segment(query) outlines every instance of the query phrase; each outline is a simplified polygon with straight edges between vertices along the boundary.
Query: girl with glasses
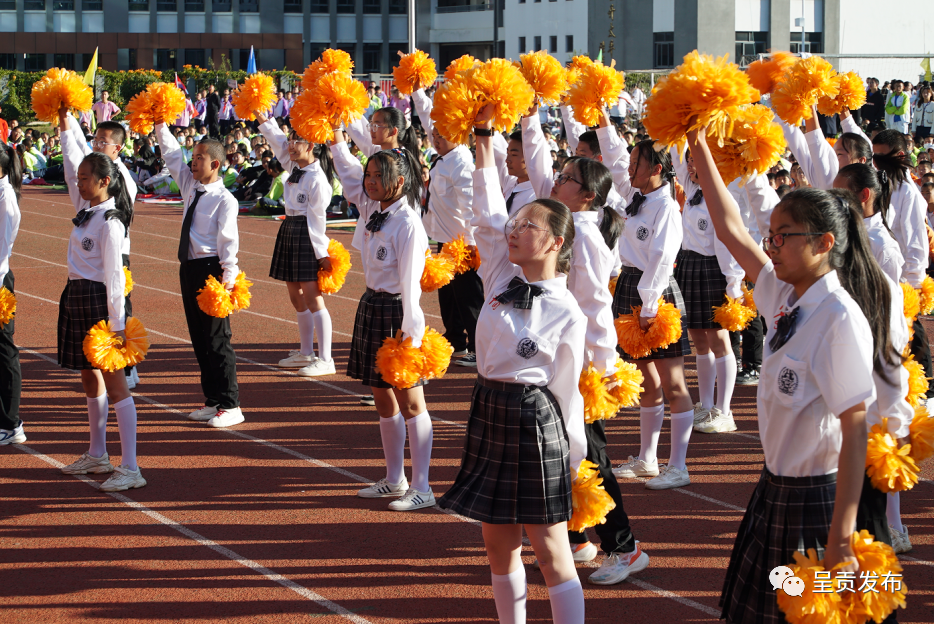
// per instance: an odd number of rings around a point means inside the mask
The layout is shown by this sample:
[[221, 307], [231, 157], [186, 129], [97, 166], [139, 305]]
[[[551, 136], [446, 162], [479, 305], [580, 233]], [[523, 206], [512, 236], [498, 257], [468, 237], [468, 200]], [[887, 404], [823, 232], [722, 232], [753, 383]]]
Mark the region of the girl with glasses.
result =
[[411, 126], [410, 118], [397, 108], [386, 106], [374, 112], [370, 117], [369, 123], [365, 117], [348, 125], [346, 129], [354, 144], [368, 157], [380, 150], [387, 150], [397, 148], [403, 148], [412, 154], [419, 154], [418, 141], [414, 130]]

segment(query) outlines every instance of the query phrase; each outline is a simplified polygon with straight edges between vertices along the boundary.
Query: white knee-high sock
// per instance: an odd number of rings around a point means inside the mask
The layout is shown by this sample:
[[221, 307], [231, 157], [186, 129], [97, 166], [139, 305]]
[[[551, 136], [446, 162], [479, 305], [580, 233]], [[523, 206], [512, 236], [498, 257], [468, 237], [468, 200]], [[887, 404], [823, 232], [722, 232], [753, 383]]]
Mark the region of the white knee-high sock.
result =
[[709, 351], [705, 354], [698, 354], [696, 357], [699, 397], [700, 402], [703, 408], [710, 409], [714, 406], [714, 397], [716, 377], [715, 357], [712, 351]]
[[432, 446], [433, 442], [433, 428], [429, 413], [425, 411], [406, 421], [408, 431], [410, 452], [412, 461], [412, 487], [421, 492], [429, 492], [429, 472]]
[[570, 580], [553, 587], [548, 588], [552, 611], [552, 615], [554, 624], [583, 624], [585, 620], [585, 610], [583, 590], [579, 578], [575, 576]]
[[317, 335], [318, 349], [321, 359], [331, 362], [332, 324], [328, 309], [324, 308], [313, 313], [314, 329]]
[[106, 428], [109, 410], [108, 398], [106, 392], [98, 397], [87, 397], [90, 431], [90, 444], [88, 453], [94, 457], [102, 457], [106, 452]]
[[900, 492], [890, 492], [888, 496], [886, 512], [887, 520], [889, 525], [900, 532], [904, 532], [904, 527], [902, 524], [900, 514]]
[[406, 436], [406, 426], [402, 414], [398, 413], [390, 418], [380, 418], [380, 432], [387, 466], [386, 479], [391, 483], [398, 484], [404, 480], [404, 455]]
[[133, 397], [130, 397], [115, 404], [114, 407], [118, 424], [121, 444], [121, 465], [125, 466], [131, 470], [137, 470], [136, 439], [137, 441], [137, 414]]
[[715, 360], [717, 393], [717, 398], [715, 407], [724, 413], [730, 412], [730, 404], [734, 390], [737, 374], [736, 359], [731, 350], [723, 357]]
[[664, 418], [664, 404], [653, 407], [640, 407], [640, 432], [641, 444], [639, 457], [643, 460], [650, 463], [656, 461], [657, 457], [657, 449], [658, 441]]
[[683, 471], [686, 467], [686, 454], [693, 427], [693, 410], [679, 413], [672, 413], [671, 418], [671, 451], [668, 465]]
[[307, 309], [297, 313], [297, 319], [299, 327], [301, 348], [300, 346], [300, 353], [303, 355], [314, 355], [314, 323], [312, 313]]
[[525, 624], [526, 617], [527, 584], [524, 566], [520, 566], [516, 571], [505, 575], [491, 574], [495, 604], [500, 624]]

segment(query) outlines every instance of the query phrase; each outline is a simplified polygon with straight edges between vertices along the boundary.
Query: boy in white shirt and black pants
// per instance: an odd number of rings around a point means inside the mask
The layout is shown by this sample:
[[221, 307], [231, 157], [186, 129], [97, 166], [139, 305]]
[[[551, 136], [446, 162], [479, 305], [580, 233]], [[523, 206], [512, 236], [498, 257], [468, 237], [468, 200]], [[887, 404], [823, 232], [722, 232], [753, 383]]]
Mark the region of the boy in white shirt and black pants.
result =
[[197, 144], [193, 153], [190, 170], [184, 162], [179, 144], [162, 121], [157, 119], [156, 133], [164, 159], [181, 192], [185, 207], [179, 250], [181, 293], [192, 344], [201, 370], [201, 383], [205, 399], [205, 406], [187, 415], [190, 420], [205, 421], [212, 427], [228, 427], [244, 421], [240, 408], [236, 372], [236, 356], [231, 344], [230, 318], [216, 318], [205, 313], [198, 307], [197, 294], [211, 275], [231, 289], [239, 272], [236, 255], [239, 243], [237, 224], [238, 202], [226, 189], [218, 174], [226, 158], [224, 146], [217, 140], [206, 139]]

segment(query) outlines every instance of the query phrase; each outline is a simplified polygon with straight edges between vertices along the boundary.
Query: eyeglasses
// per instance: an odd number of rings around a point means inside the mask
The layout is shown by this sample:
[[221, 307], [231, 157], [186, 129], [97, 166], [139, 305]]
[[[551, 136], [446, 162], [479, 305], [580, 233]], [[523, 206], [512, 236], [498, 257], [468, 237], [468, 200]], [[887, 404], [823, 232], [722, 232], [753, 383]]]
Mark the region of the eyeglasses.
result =
[[504, 233], [508, 236], [514, 232], [520, 235], [524, 234], [530, 227], [538, 229], [543, 231], [547, 231], [547, 229], [532, 222], [527, 218], [523, 218], [518, 220], [515, 217], [507, 221], [504, 227]]
[[785, 245], [785, 237], [796, 236], [819, 236], [824, 233], [810, 232], [805, 232], [801, 233], [788, 233], [776, 234], [770, 237], [762, 238], [766, 248], [769, 248], [773, 246], [776, 248], [780, 248]]
[[554, 177], [554, 183], [559, 186], [563, 185], [569, 181], [574, 181], [583, 186], [582, 182], [574, 178], [569, 174], [559, 174]]
[[92, 148], [103, 148], [107, 146], [119, 146], [119, 144], [109, 143], [102, 141], [92, 140], [90, 144]]
[[298, 139], [288, 140], [288, 145], [291, 147], [296, 147], [302, 144], [308, 144], [308, 140]]
[[380, 124], [375, 123], [371, 123], [369, 124], [368, 125], [368, 130], [371, 132], [377, 131], [381, 129], [385, 129], [389, 127], [388, 126]]

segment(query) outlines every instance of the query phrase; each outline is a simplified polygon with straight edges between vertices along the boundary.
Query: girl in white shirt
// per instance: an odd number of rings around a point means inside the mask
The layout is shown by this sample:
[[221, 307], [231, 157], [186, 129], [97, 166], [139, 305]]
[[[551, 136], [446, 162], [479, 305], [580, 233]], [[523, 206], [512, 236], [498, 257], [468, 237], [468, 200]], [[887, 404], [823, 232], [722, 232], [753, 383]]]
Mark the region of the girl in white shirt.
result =
[[501, 624], [518, 624], [526, 621], [526, 578], [521, 556], [523, 526], [535, 551], [548, 587], [554, 623], [584, 624], [584, 598], [567, 537], [567, 521], [571, 515], [571, 481], [586, 453], [582, 399], [577, 384], [583, 365], [587, 321], [566, 285], [575, 234], [571, 212], [556, 199], [540, 199], [508, 216], [495, 164], [491, 127], [492, 106], [486, 106], [476, 120], [477, 161], [474, 176], [473, 226], [482, 261], [479, 271], [484, 285], [485, 300], [477, 330], [478, 377], [474, 391], [460, 472], [439, 505], [483, 523], [483, 536], [491, 568], [495, 604]]
[[930, 86], [924, 86], [920, 91], [918, 100], [913, 107], [913, 111], [911, 127], [912, 133], [920, 144], [923, 139], [931, 135], [934, 124], [934, 94]]
[[[261, 112], [255, 112], [260, 129], [288, 176], [282, 198], [285, 204], [285, 216], [278, 233], [270, 270], [270, 277], [286, 282], [290, 300], [296, 311], [300, 334], [300, 350], [279, 361], [279, 367], [298, 368], [297, 374], [303, 376], [318, 376], [336, 374], [336, 369], [331, 355], [332, 321], [317, 283], [319, 268], [331, 270], [328, 252], [329, 241], [326, 231], [327, 209], [331, 201], [334, 173], [330, 153], [325, 147], [312, 144], [293, 131], [288, 139], [274, 118], [267, 119]], [[316, 357], [314, 349], [314, 336], [317, 335], [320, 358]]]
[[876, 399], [872, 374], [900, 360], [890, 338], [890, 295], [888, 282], [873, 258], [859, 209], [848, 200], [849, 194], [801, 188], [786, 195], [772, 213], [766, 252], [749, 236], [738, 209], [721, 180], [701, 129], [687, 137], [717, 235], [749, 275], [756, 276], [756, 304], [769, 326], [758, 393], [759, 430], [765, 456], [765, 467], [738, 531], [720, 602], [726, 622], [758, 622], [783, 620], [768, 575], [773, 568], [793, 561], [792, 552], [815, 548], [829, 570], [840, 563], [843, 571], [857, 571], [850, 540], [855, 528], [864, 479], [867, 436], [866, 409]]
[[[367, 289], [357, 308], [347, 374], [371, 387], [380, 421], [380, 430], [387, 466], [386, 477], [357, 493], [362, 498], [402, 497], [388, 505], [393, 511], [408, 511], [433, 506], [436, 501], [428, 483], [433, 431], [423, 392], [424, 380], [407, 389], [394, 388], [384, 381], [376, 368], [376, 353], [386, 338], [395, 337], [400, 330], [404, 338], [410, 338], [412, 347], [419, 347], [426, 327], [419, 300], [421, 294], [420, 279], [424, 270], [428, 241], [418, 210], [421, 187], [421, 170], [414, 154], [398, 148], [375, 153], [368, 159], [366, 168], [350, 153], [341, 131], [337, 128], [331, 149], [335, 166], [347, 199], [358, 206], [360, 213], [352, 244], [360, 251]], [[410, 488], [404, 476], [404, 454], [407, 429], [412, 460], [412, 484]]]
[[[0, 288], [4, 287], [14, 294], [14, 276], [10, 268], [10, 260], [21, 217], [18, 203], [22, 181], [22, 172], [21, 163], [14, 148], [7, 144], [0, 143]], [[15, 319], [11, 319], [8, 323], [0, 325], [0, 391], [0, 446], [11, 444], [21, 444], [27, 440], [19, 414], [22, 380], [18, 349], [13, 339]]]
[[[146, 486], [136, 461], [136, 410], [123, 370], [110, 373], [93, 368], [83, 352], [83, 341], [88, 331], [101, 320], [108, 320], [118, 336], [125, 339], [126, 318], [124, 296], [125, 278], [122, 261], [122, 245], [133, 216], [133, 209], [121, 174], [116, 164], [103, 153], [91, 153], [79, 161], [74, 150], [63, 150], [66, 182], [77, 187], [81, 198], [90, 205], [78, 211], [68, 247], [69, 279], [61, 298], [58, 325], [58, 363], [64, 368], [81, 371], [82, 384], [87, 397], [91, 441], [89, 449], [75, 462], [61, 469], [64, 474], [114, 473], [101, 487], [101, 491], [120, 491]], [[106, 451], [106, 427], [109, 409], [108, 398], [113, 402], [119, 428], [122, 454], [120, 467], [113, 467]], [[63, 143], [74, 139], [69, 133], [63, 133]]]
[[387, 106], [375, 111], [368, 121], [364, 117], [348, 125], [346, 129], [355, 145], [368, 157], [380, 150], [387, 150], [397, 148], [403, 148], [411, 154], [416, 155], [420, 153], [414, 129], [411, 126], [410, 118], [397, 108]]

